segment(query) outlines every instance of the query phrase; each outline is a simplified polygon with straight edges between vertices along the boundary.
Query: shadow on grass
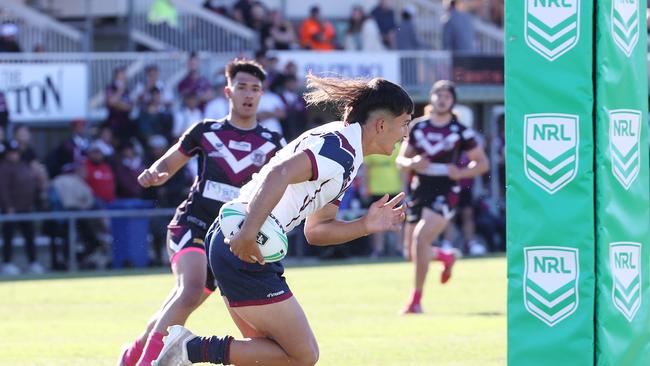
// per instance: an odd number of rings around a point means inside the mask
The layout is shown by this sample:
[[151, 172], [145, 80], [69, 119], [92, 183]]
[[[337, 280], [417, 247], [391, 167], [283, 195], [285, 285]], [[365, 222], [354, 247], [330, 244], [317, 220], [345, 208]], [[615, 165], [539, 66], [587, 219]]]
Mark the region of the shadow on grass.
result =
[[499, 312], [476, 312], [474, 313], [466, 313], [465, 315], [469, 316], [484, 317], [500, 317], [505, 316], [505, 313]]

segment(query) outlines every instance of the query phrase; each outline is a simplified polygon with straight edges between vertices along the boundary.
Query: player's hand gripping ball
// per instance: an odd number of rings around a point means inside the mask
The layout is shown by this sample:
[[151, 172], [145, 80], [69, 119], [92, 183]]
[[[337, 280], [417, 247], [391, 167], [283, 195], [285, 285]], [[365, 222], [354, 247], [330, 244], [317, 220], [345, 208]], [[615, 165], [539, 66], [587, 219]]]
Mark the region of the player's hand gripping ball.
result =
[[[287, 236], [279, 223], [274, 218], [269, 216], [263, 224], [257, 236], [256, 241], [265, 262], [274, 262], [279, 261], [286, 256], [288, 249], [288, 241]], [[219, 215], [219, 222], [220, 228], [225, 238], [231, 239], [240, 229], [246, 217], [246, 206], [244, 203], [231, 201], [222, 205]]]

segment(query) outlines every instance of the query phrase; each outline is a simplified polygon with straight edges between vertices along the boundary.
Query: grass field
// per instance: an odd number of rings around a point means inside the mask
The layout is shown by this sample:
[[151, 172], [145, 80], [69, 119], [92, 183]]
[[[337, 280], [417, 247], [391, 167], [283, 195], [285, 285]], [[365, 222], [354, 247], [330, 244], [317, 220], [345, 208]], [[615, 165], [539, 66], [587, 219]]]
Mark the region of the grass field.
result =
[[[414, 316], [398, 316], [397, 312], [404, 304], [410, 292], [412, 267], [406, 262], [327, 263], [315, 266], [288, 266], [286, 275], [293, 291], [305, 310], [319, 342], [321, 354], [319, 365], [418, 365], [493, 366], [506, 364], [506, 262], [504, 257], [460, 261], [449, 284], [442, 286], [437, 282], [439, 268], [434, 265], [425, 292], [423, 304], [426, 314]], [[18, 280], [0, 282], [0, 312], [2, 316], [2, 327], [0, 333], [0, 365], [50, 365], [55, 366], [94, 365], [114, 365], [122, 344], [135, 338], [170, 289], [173, 279], [170, 274], [161, 272], [128, 272], [108, 272], [101, 275]], [[207, 301], [188, 321], [188, 327], [199, 333], [238, 335], [220, 299], [216, 297]]]

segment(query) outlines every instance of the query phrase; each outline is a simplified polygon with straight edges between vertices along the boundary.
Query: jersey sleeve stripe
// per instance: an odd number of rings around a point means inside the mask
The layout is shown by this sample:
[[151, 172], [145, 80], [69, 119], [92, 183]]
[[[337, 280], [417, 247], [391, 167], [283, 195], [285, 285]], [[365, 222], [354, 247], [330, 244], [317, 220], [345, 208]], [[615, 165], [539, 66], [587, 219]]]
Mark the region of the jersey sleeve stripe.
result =
[[313, 152], [309, 149], [305, 149], [304, 151], [310, 160], [312, 169], [312, 176], [310, 180], [313, 181], [317, 180], [319, 175], [317, 162]]
[[187, 151], [186, 149], [179, 145], [178, 150], [179, 152], [187, 157], [192, 157], [192, 151], [196, 150], [196, 148], [191, 151]]
[[346, 150], [354, 157], [357, 153], [348, 140], [344, 135], [339, 132], [336, 132], [336, 134], [339, 138], [341, 141], [341, 147]]

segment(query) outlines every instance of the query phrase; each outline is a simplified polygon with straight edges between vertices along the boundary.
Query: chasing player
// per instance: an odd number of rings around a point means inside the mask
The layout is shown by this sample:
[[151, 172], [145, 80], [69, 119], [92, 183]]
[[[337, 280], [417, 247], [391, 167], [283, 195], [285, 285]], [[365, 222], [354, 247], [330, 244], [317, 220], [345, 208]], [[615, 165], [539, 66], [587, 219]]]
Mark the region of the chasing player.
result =
[[249, 181], [253, 173], [258, 172], [285, 143], [281, 136], [269, 131], [257, 124], [256, 113], [266, 75], [262, 67], [254, 61], [236, 60], [227, 65], [225, 73], [228, 83], [224, 92], [229, 101], [230, 114], [222, 120], [205, 120], [190, 127], [164, 155], [138, 177], [139, 183], [145, 187], [162, 185], [194, 156], [198, 155], [199, 173], [186, 200], [180, 204], [168, 227], [168, 249], [171, 260], [172, 271], [176, 278], [176, 283], [159, 310], [151, 318], [144, 332], [123, 353], [117, 365], [134, 366], [149, 366], [158, 356], [163, 346], [162, 340], [169, 325], [184, 324], [189, 316], [216, 288], [212, 273], [208, 267], [204, 241], [208, 227], [216, 217], [222, 204], [238, 196], [240, 187]]
[[[445, 283], [449, 280], [455, 259], [454, 252], [431, 247], [431, 243], [443, 232], [450, 219], [454, 216], [460, 190], [457, 180], [470, 178], [483, 174], [488, 170], [489, 164], [484, 151], [477, 143], [474, 137], [474, 131], [461, 125], [452, 111], [456, 98], [455, 86], [450, 81], [442, 80], [434, 84], [430, 94], [431, 112], [415, 120], [409, 136], [408, 142], [403, 144], [396, 162], [402, 169], [412, 174], [408, 199], [407, 222], [405, 229], [404, 247], [406, 256], [415, 263], [415, 287], [407, 305], [401, 312], [406, 314], [422, 312], [421, 304], [422, 292], [431, 259], [442, 261], [444, 268], [441, 274], [441, 282]], [[462, 151], [465, 151], [470, 162], [468, 166], [462, 169], [457, 166]]]

